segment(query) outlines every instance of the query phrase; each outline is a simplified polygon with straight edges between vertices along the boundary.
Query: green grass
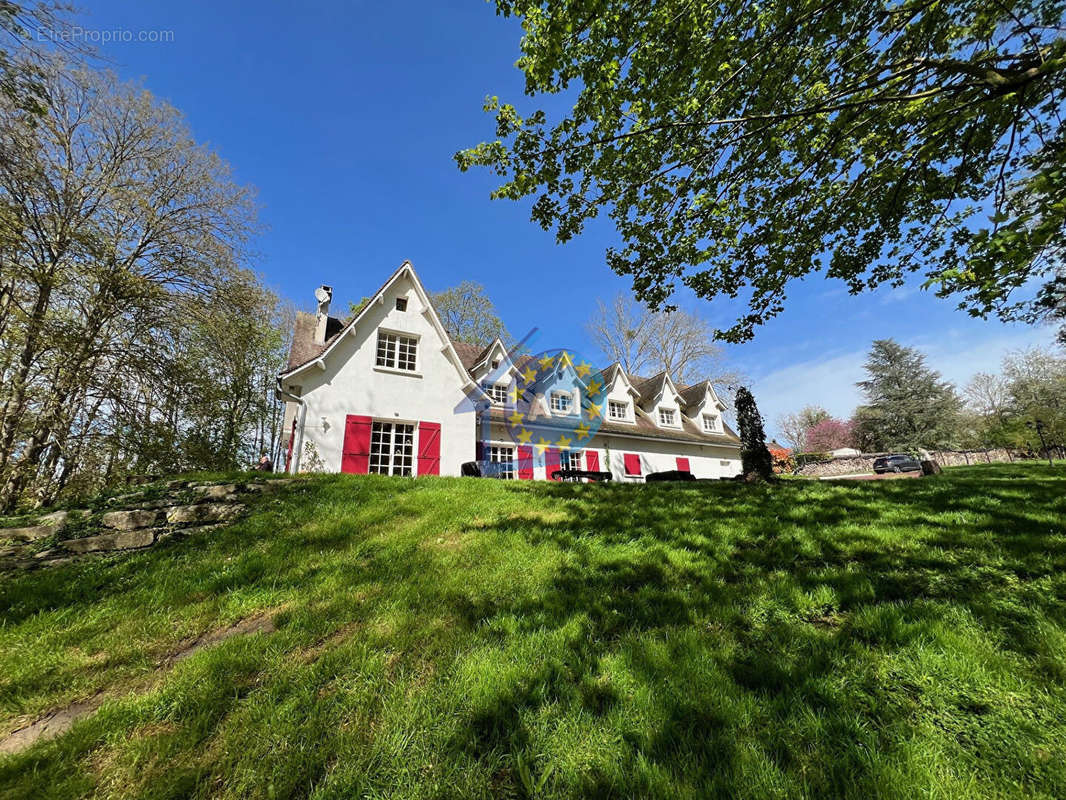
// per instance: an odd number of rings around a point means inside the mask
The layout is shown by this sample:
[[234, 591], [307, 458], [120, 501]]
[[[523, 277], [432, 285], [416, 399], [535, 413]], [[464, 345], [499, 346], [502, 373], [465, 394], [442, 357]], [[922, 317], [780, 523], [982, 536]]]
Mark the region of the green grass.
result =
[[[1066, 797], [1066, 467], [991, 465], [950, 470], [934, 479], [873, 482], [609, 486], [336, 476], [316, 478], [261, 500], [250, 517], [230, 528], [137, 554], [0, 578], [0, 733], [50, 709], [105, 691], [105, 705], [62, 737], [0, 760], [0, 794], [5, 797], [402, 798], [497, 797], [834, 797], [877, 798]], [[185, 639], [264, 611], [276, 614], [277, 632], [231, 638], [172, 666], [159, 666]]]

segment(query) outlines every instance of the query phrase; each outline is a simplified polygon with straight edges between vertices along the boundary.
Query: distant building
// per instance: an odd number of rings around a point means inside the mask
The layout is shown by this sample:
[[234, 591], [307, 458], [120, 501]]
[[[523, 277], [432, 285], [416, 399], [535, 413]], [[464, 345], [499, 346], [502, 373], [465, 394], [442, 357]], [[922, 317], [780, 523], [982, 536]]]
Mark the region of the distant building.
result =
[[598, 370], [585, 363], [575, 364], [565, 351], [535, 360], [529, 354], [513, 360], [500, 340], [484, 348], [452, 340], [444, 329], [414, 268], [406, 261], [356, 314], [345, 322], [328, 315], [333, 290], [323, 286], [317, 291], [318, 313], [298, 316], [288, 365], [278, 378], [279, 394], [286, 403], [284, 423], [289, 442], [285, 469], [294, 472], [315, 467], [326, 471], [402, 475], [459, 475], [464, 462], [479, 461], [485, 471], [506, 479], [549, 479], [557, 468], [610, 472], [615, 480], [639, 481], [650, 472], [686, 469], [699, 478], [730, 477], [740, 472], [740, 441], [721, 416], [725, 408], [709, 381], [686, 386], [676, 384], [666, 372], [647, 378], [627, 374], [618, 363]]

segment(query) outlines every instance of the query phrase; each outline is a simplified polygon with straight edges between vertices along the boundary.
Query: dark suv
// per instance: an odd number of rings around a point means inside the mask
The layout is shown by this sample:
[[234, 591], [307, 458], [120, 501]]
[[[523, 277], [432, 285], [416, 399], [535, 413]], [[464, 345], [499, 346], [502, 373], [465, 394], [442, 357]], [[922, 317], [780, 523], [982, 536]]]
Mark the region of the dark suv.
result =
[[918, 460], [911, 456], [906, 454], [893, 454], [888, 456], [880, 457], [874, 460], [873, 467], [875, 473], [880, 474], [887, 472], [892, 472], [896, 473], [914, 471], [919, 471], [922, 469], [921, 464]]

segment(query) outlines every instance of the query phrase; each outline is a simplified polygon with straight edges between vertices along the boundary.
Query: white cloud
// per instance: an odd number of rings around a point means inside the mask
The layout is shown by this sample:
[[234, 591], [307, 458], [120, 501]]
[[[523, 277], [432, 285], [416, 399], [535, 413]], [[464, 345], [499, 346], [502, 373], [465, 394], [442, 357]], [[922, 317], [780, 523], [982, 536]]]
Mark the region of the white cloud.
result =
[[[795, 411], [806, 405], [822, 406], [835, 416], [846, 418], [861, 401], [861, 393], [854, 384], [865, 377], [863, 366], [868, 349], [861, 349], [797, 363], [773, 371], [754, 380], [753, 390], [770, 435], [778, 436], [776, 419], [779, 415]], [[1047, 346], [1054, 338], [1054, 330], [1018, 326], [1014, 328], [1000, 328], [992, 335], [981, 336], [958, 329], [951, 329], [933, 337], [920, 336], [899, 340], [926, 353], [926, 362], [946, 379], [961, 387], [977, 372], [998, 372], [1003, 355], [1011, 351], [1038, 345]]]

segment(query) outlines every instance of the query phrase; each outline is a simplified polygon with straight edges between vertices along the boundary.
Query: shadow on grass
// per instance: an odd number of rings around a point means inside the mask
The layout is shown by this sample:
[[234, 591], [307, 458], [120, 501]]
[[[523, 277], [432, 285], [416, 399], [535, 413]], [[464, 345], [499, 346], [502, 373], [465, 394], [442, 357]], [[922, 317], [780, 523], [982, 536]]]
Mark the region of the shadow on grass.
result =
[[[920, 756], [906, 750], [926, 723], [946, 728], [944, 742], [929, 734], [928, 750], [958, 748], [985, 777], [1006, 773], [1023, 785], [1047, 780], [1046, 766], [1025, 746], [989, 728], [990, 708], [999, 711], [998, 725], [1024, 724], [1026, 713], [1014, 715], [1005, 698], [974, 700], [982, 686], [928, 686], [901, 666], [892, 686], [885, 686], [884, 662], [926, 658], [926, 651], [959, 647], [958, 662], [987, 657], [986, 646], [1017, 657], [1009, 669], [1027, 664], [1033, 694], [1024, 705], [1038, 705], [1042, 681], [1063, 689], [1062, 669], [1039, 667], [1047, 652], [1036, 631], [1042, 623], [1066, 621], [1066, 501], [1062, 469], [1043, 478], [1024, 471], [1024, 482], [996, 466], [919, 481], [819, 486], [787, 481], [773, 486], [685, 485], [651, 487], [558, 485], [543, 489], [567, 516], [549, 527], [534, 516], [498, 518], [468, 529], [498, 529], [568, 554], [546, 593], [472, 600], [461, 592], [445, 599], [470, 627], [492, 628], [497, 619], [516, 619], [519, 631], [561, 630], [574, 623], [586, 625], [586, 635], [573, 640], [559, 672], [525, 682], [520, 696], [502, 693], [493, 711], [480, 710], [467, 729], [477, 752], [525, 747], [524, 711], [536, 701], [608, 714], [619, 695], [608, 685], [590, 694], [588, 677], [619, 656], [655, 697], [658, 725], [628, 733], [629, 757], [650, 758], [681, 782], [708, 791], [737, 792], [739, 777], [762, 769], [797, 778], [809, 793], [882, 796], [890, 770]], [[638, 769], [632, 762], [615, 772], [589, 771], [579, 789], [585, 797], [632, 791]], [[976, 629], [952, 643], [950, 626], [972, 622]], [[753, 763], [753, 749], [766, 761], [762, 768]], [[1062, 774], [1048, 784], [1066, 790]]]
[[[216, 609], [236, 594], [265, 591], [295, 600], [279, 619], [279, 633], [301, 648], [344, 625], [356, 625], [368, 662], [394, 664], [350, 682], [371, 687], [359, 711], [369, 719], [357, 752], [383, 774], [378, 794], [405, 769], [408, 755], [383, 760], [377, 738], [429, 735], [406, 719], [383, 719], [383, 704], [405, 663], [434, 658], [436, 681], [427, 687], [430, 749], [453, 774], [484, 767], [497, 794], [519, 793], [512, 757], [552, 758], [548, 796], [895, 796], [952, 795], [951, 771], [973, 775], [1000, 794], [1035, 792], [1066, 797], [1066, 778], [1058, 769], [1066, 736], [1066, 668], [1039, 631], [1066, 624], [1066, 474], [992, 466], [916, 481], [832, 484], [789, 480], [769, 487], [734, 484], [611, 486], [326, 478], [264, 502], [250, 519], [215, 534], [129, 557], [18, 576], [0, 587], [2, 618], [13, 626], [54, 610], [69, 620], [142, 591], [161, 607], [189, 603], [192, 593]], [[294, 762], [287, 783], [309, 787], [324, 780], [333, 756], [324, 745], [306, 765]], [[471, 653], [488, 652], [475, 697], [449, 690]], [[322, 704], [324, 719], [344, 716], [302, 676], [291, 683], [309, 696], [293, 713]], [[568, 727], [582, 731], [568, 746], [573, 751], [595, 737], [600, 751], [573, 757], [552, 738]], [[217, 734], [222, 711], [203, 721], [203, 739]], [[540, 583], [521, 581], [531, 562], [548, 574]], [[451, 542], [437, 530], [456, 536], [455, 550], [432, 549], [425, 542]], [[264, 678], [249, 655], [244, 683]], [[509, 560], [510, 552], [475, 549], [515, 547], [528, 561]], [[207, 767], [193, 782], [203, 790], [211, 775]], [[210, 688], [221, 698], [230, 685], [221, 679]], [[514, 570], [499, 582], [491, 568]], [[293, 731], [315, 734], [306, 720]], [[260, 763], [239, 764], [258, 776]], [[28, 678], [17, 691], [35, 691]]]

